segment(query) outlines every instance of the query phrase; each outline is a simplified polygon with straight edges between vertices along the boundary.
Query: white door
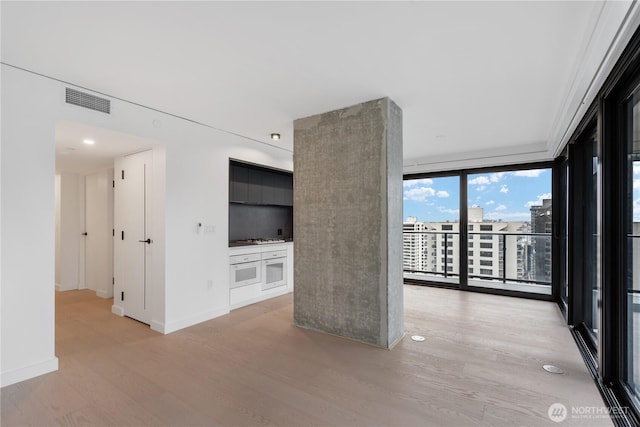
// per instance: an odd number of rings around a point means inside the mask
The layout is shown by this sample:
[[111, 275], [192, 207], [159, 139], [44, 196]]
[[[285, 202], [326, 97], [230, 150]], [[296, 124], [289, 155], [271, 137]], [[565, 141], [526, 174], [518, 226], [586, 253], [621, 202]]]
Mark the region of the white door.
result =
[[149, 218], [150, 210], [152, 151], [145, 151], [116, 160], [114, 170], [115, 191], [114, 196], [114, 223], [115, 227], [114, 246], [114, 277], [117, 291], [114, 297], [114, 305], [119, 304], [123, 309], [125, 315], [147, 324], [150, 324], [150, 285], [148, 281], [150, 263], [149, 258], [153, 245], [153, 237], [148, 234], [147, 226], [150, 222]]
[[95, 291], [98, 296], [110, 299], [113, 295], [113, 235], [113, 170], [109, 169], [85, 176], [85, 283], [88, 288]]

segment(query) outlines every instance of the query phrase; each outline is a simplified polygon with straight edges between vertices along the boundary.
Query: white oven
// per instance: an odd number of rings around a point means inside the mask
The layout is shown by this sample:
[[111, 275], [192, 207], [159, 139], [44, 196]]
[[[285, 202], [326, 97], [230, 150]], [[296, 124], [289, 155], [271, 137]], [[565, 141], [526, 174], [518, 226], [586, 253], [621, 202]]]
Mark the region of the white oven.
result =
[[276, 251], [262, 252], [263, 275], [262, 290], [265, 290], [287, 285], [286, 274], [287, 270], [286, 266], [287, 254], [287, 250], [278, 250]]
[[261, 253], [250, 253], [252, 254], [236, 255], [230, 256], [230, 287], [231, 289], [253, 284], [261, 282], [262, 272], [262, 268]]

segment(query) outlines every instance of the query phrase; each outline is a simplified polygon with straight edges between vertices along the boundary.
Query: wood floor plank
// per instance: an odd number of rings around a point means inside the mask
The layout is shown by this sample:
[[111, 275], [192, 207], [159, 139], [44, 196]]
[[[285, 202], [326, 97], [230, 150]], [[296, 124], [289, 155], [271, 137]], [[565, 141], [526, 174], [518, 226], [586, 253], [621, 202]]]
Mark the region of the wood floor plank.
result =
[[[225, 316], [167, 335], [158, 334], [139, 322], [110, 313], [111, 302], [87, 290], [56, 293], [56, 353], [60, 360], [60, 371], [1, 389], [1, 426], [83, 426], [87, 425], [184, 426], [521, 426], [557, 425], [546, 415], [550, 404], [561, 403], [569, 407], [600, 407], [604, 405], [556, 306], [552, 303], [405, 285], [405, 336], [392, 351], [293, 326], [292, 295], [287, 295], [236, 310]], [[609, 418], [594, 417], [588, 419], [568, 418], [562, 425], [581, 426], [612, 426]], [[565, 369], [565, 375], [552, 375], [542, 370], [542, 363], [553, 363]], [[410, 340], [413, 333], [426, 336], [424, 343]]]

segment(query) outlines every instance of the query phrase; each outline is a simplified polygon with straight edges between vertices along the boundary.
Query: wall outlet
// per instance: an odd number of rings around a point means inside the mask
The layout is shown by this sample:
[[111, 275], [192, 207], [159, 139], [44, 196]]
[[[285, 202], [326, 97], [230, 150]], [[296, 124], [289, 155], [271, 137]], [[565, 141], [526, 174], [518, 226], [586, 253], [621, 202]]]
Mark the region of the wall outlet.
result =
[[207, 287], [208, 289], [212, 289], [213, 287], [213, 280], [207, 280]]

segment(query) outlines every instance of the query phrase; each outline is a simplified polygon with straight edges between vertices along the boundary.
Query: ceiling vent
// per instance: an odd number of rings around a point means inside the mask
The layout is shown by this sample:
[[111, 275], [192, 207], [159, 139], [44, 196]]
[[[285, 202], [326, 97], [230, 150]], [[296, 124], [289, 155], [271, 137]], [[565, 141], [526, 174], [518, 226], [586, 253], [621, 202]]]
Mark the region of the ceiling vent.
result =
[[66, 88], [66, 103], [72, 104], [78, 106], [105, 113], [110, 114], [110, 100], [69, 88]]

